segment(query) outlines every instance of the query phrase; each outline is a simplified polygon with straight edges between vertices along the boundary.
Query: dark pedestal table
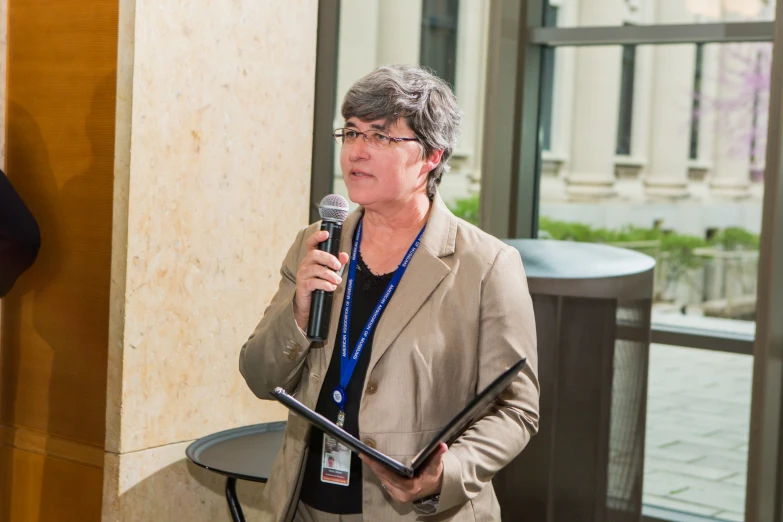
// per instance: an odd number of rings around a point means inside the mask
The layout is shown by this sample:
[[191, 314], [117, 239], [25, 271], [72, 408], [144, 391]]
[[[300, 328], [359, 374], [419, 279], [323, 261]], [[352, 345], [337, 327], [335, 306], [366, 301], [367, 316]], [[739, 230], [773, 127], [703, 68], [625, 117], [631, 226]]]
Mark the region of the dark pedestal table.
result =
[[223, 431], [200, 438], [189, 445], [186, 450], [186, 456], [197, 465], [216, 473], [226, 476], [226, 497], [233, 522], [246, 522], [236, 494], [236, 480], [239, 479], [263, 483], [267, 481], [274, 460], [282, 444], [286, 421], [247, 426]]

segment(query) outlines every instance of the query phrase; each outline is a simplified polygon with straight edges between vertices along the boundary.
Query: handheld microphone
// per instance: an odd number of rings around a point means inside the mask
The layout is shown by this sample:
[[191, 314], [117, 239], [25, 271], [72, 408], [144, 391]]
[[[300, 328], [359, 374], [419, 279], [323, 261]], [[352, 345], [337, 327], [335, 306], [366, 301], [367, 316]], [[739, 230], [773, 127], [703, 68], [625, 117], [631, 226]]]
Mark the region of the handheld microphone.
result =
[[[318, 245], [319, 250], [328, 252], [337, 258], [340, 250], [342, 225], [348, 214], [349, 208], [347, 200], [338, 194], [331, 194], [323, 198], [319, 206], [319, 213], [322, 219], [320, 230], [325, 230], [329, 232], [329, 237]], [[314, 341], [325, 341], [329, 333], [329, 325], [332, 307], [333, 292], [326, 292], [322, 290], [314, 290], [311, 296], [311, 303], [306, 335]]]

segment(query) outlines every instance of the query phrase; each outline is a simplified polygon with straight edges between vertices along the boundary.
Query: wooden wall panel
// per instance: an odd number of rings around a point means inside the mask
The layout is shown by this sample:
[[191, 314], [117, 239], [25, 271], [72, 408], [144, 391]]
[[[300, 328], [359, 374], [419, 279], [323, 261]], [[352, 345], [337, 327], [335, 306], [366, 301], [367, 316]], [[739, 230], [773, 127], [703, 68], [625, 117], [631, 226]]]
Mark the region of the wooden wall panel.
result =
[[[18, 282], [11, 294], [3, 300], [0, 358], [0, 423], [10, 435], [0, 439], [0, 522], [100, 520], [102, 472], [92, 457], [85, 460], [79, 455], [94, 455], [89, 448], [102, 451], [104, 447], [113, 182], [118, 0], [8, 0], [6, 172], [40, 224], [42, 243], [37, 262]], [[44, 440], [34, 451], [9, 444], [9, 440]], [[87, 448], [71, 452], [72, 461], [55, 455], [64, 447]]]
[[103, 476], [102, 469], [86, 466], [80, 463], [29, 452], [6, 446], [0, 446], [0, 467], [10, 473], [2, 473], [0, 477], [9, 479], [9, 487], [3, 487], [4, 493], [0, 493], [0, 521], [39, 521], [43, 522], [88, 521], [101, 521], [101, 495], [102, 481]]

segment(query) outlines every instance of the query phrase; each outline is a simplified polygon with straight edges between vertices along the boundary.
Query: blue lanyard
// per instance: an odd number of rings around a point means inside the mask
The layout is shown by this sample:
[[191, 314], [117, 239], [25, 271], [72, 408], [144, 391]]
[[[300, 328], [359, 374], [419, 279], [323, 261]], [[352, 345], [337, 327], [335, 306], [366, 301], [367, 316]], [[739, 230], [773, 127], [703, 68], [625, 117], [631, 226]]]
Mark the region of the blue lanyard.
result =
[[346, 401], [346, 391], [358, 361], [360, 355], [374, 326], [398, 285], [420, 243], [426, 224], [419, 233], [402, 262], [399, 266], [364, 328], [351, 356], [348, 356], [348, 340], [353, 293], [359, 247], [362, 233], [362, 221], [358, 226], [352, 250], [345, 296], [342, 322], [341, 341], [340, 385], [333, 390], [333, 399], [343, 414]]

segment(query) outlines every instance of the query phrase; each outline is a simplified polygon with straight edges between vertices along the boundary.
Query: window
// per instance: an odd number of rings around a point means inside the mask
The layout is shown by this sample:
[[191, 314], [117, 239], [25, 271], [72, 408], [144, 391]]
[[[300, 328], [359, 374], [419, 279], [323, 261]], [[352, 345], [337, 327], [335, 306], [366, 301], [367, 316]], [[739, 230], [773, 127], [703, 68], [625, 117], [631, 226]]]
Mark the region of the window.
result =
[[[552, 129], [553, 115], [555, 68], [555, 47], [544, 47], [542, 51], [541, 97], [540, 106], [541, 114], [540, 118], [541, 124], [541, 148], [548, 151], [552, 149]], [[544, 26], [557, 26], [558, 7], [554, 6], [548, 4], [545, 9]]]
[[459, 0], [424, 0], [422, 7], [422, 23], [420, 57], [420, 63], [431, 69], [454, 89], [456, 83], [457, 35], [459, 4]]
[[597, 0], [549, 0], [549, 3], [557, 3], [563, 10], [575, 8], [579, 11], [577, 16], [563, 16], [554, 23], [545, 25], [549, 27], [569, 28], [574, 27], [618, 27], [631, 16], [638, 25], [678, 24], [692, 24], [697, 21], [704, 23], [739, 22], [750, 21], [774, 21], [775, 0], [769, 0], [638, 0], [607, 1]]
[[454, 0], [421, 0], [422, 9], [409, 9], [409, 3], [388, 1], [340, 0], [335, 45], [336, 63], [333, 67], [334, 97], [330, 101], [332, 118], [328, 130], [317, 131], [316, 141], [327, 138], [328, 155], [313, 160], [318, 169], [328, 169], [330, 188], [317, 188], [319, 194], [334, 192], [350, 200], [339, 163], [341, 149], [328, 132], [344, 124], [340, 111], [345, 94], [356, 81], [380, 66], [390, 64], [425, 65], [449, 84], [457, 95], [463, 115], [459, 139], [450, 162], [451, 169], [443, 178], [438, 190], [443, 199], [459, 217], [478, 224], [478, 197], [481, 185], [481, 165], [483, 149], [483, 125], [487, 68], [486, 50], [488, 43], [490, 2], [479, 1], [469, 2]]
[[697, 160], [699, 156], [699, 129], [702, 98], [702, 81], [704, 53], [704, 44], [700, 43], [695, 46], [696, 54], [694, 72], [694, 81], [690, 138], [689, 158], [692, 160]]
[[[559, 63], [555, 83], [573, 103], [558, 108], [568, 142], [562, 146], [562, 163], [559, 176], [540, 174], [539, 237], [602, 243], [640, 251], [656, 258], [652, 320], [655, 329], [679, 329], [752, 340], [756, 307], [763, 185], [747, 180], [752, 166], [749, 149], [763, 155], [763, 142], [751, 147], [751, 141], [766, 136], [771, 48], [755, 43], [730, 44], [619, 45], [582, 47], [569, 62], [566, 48], [557, 48]], [[643, 502], [657, 516], [667, 509], [719, 520], [743, 520], [753, 360], [752, 355], [690, 348], [659, 340], [651, 343], [646, 426]], [[644, 161], [644, 177], [615, 178], [616, 155], [631, 153], [631, 122], [637, 135], [638, 148], [632, 152]], [[689, 158], [698, 157], [710, 166], [710, 177], [690, 177]], [[615, 109], [621, 107], [617, 130]], [[539, 111], [542, 120], [546, 110], [542, 104]]]
[[[761, 173], [773, 187], [781, 168], [779, 150], [765, 154], [768, 121], [777, 115], [766, 108], [770, 98], [780, 99], [780, 85], [770, 86], [773, 29], [779, 32], [782, 22], [766, 23], [782, 10], [779, 0], [641, 0], [605, 1], [547, 0], [559, 6], [557, 21], [515, 36], [507, 17], [493, 16], [492, 32], [514, 40], [492, 40], [491, 61], [513, 89], [489, 84], [487, 139], [487, 178], [482, 225], [500, 237], [541, 237], [620, 244], [657, 257], [648, 397], [643, 521], [656, 522], [667, 520], [744, 520], [746, 490], [749, 521], [780, 511], [781, 499], [779, 450], [781, 405], [775, 386], [780, 377], [765, 363], [775, 360], [774, 325], [780, 314], [780, 265], [768, 261], [781, 251], [775, 222], [765, 210], [782, 205], [775, 193], [765, 196]], [[531, 67], [550, 45], [556, 49], [554, 136], [547, 139], [547, 93], [529, 91], [548, 90], [545, 67]], [[499, 115], [493, 100], [502, 98], [508, 108], [508, 100], [523, 100], [514, 113]], [[557, 154], [531, 155], [531, 142], [541, 150], [554, 138]], [[530, 11], [521, 10], [519, 29], [543, 20], [529, 20]], [[753, 433], [749, 427], [751, 389], [753, 393]], [[631, 168], [637, 169], [637, 176], [617, 175]], [[513, 140], [502, 135], [504, 129], [514, 130]], [[760, 239], [762, 216], [767, 237]], [[633, 151], [633, 158], [616, 155]], [[767, 255], [759, 258], [760, 243]], [[631, 19], [637, 27], [622, 26]]]
[[[752, 117], [751, 144], [750, 149], [750, 156], [751, 166], [755, 165], [758, 158], [756, 157], [757, 153], [759, 133], [758, 124], [760, 100], [760, 90], [757, 84], [753, 86]], [[756, 55], [754, 74], [754, 78], [759, 78], [761, 75], [762, 54], [760, 50]]]
[[624, 45], [622, 51], [622, 62], [621, 83], [617, 138], [616, 153], [619, 155], [631, 155], [631, 146], [633, 115], [636, 57], [636, 45]]
[[750, 147], [751, 177], [752, 181], [760, 181], [763, 177], [764, 167], [766, 159], [766, 140], [767, 118], [769, 107], [770, 71], [772, 51], [768, 44], [758, 44], [756, 52], [753, 72], [746, 76], [745, 83], [750, 85], [752, 89], [752, 114]]

